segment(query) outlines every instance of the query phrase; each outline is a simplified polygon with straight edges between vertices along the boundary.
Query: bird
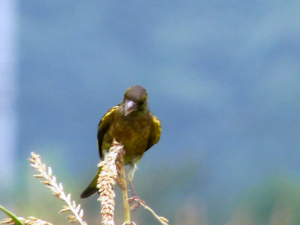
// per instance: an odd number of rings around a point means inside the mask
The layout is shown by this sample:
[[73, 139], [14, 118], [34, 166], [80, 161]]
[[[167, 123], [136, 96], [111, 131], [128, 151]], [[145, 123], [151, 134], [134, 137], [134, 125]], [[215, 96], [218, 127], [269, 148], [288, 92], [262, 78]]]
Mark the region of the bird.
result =
[[[132, 191], [132, 195], [135, 195], [132, 185], [133, 177], [138, 164], [146, 151], [148, 150], [159, 141], [161, 134], [161, 125], [160, 120], [151, 113], [148, 106], [148, 93], [146, 89], [138, 85], [133, 85], [125, 91], [125, 92], [122, 102], [115, 106], [109, 109], [99, 122], [98, 127], [97, 138], [99, 154], [101, 160], [104, 160], [107, 153], [114, 139], [118, 142], [122, 144], [125, 152], [124, 156], [124, 164], [130, 166], [130, 167], [127, 177]], [[98, 191], [97, 186], [97, 180], [102, 168], [99, 168], [94, 178], [80, 196], [82, 198], [86, 198], [92, 195]]]

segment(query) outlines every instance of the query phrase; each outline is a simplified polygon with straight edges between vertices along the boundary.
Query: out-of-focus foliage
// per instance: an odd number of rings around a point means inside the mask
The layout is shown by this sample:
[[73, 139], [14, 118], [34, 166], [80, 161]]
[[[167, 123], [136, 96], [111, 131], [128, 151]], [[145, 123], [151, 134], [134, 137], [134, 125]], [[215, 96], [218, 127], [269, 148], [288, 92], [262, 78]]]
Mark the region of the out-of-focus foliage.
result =
[[12, 213], [0, 205], [0, 209], [10, 218], [11, 218], [13, 222], [17, 225], [25, 225], [16, 217], [18, 216], [16, 216]]
[[299, 213], [300, 209], [300, 183], [295, 181], [294, 179], [280, 177], [279, 179], [266, 181], [263, 185], [250, 190], [244, 193], [244, 200], [240, 201], [236, 210], [236, 211], [228, 225], [246, 224], [261, 225], [266, 224], [275, 225], [279, 224], [290, 225], [296, 225], [300, 223], [300, 217]]

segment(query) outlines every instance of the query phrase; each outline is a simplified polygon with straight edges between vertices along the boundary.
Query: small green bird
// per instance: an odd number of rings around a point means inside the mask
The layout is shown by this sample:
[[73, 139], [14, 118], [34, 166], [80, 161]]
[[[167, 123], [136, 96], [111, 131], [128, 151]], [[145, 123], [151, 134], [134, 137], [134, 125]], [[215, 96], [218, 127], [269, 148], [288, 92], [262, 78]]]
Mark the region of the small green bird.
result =
[[[102, 118], [98, 126], [98, 131], [97, 135], [100, 158], [103, 160], [114, 139], [123, 145], [125, 150], [124, 161], [125, 165], [130, 165], [130, 169], [128, 173], [128, 180], [131, 185], [136, 167], [145, 152], [159, 141], [161, 133], [161, 125], [159, 119], [154, 116], [150, 111], [148, 107], [148, 95], [146, 89], [138, 85], [134, 85], [126, 90], [124, 96], [123, 101], [119, 104], [111, 108], [107, 112]], [[97, 187], [97, 180], [101, 169], [99, 168], [97, 173], [92, 181], [79, 197], [86, 198], [98, 191]]]

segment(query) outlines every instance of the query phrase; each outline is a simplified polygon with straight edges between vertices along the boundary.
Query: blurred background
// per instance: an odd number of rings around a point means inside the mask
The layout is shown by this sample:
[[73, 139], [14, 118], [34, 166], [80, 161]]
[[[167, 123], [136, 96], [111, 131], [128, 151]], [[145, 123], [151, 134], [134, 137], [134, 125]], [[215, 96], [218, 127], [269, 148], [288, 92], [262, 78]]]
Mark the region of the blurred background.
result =
[[[90, 224], [100, 224], [100, 206], [96, 195], [84, 200], [79, 199], [80, 194], [94, 176], [99, 159], [96, 142], [97, 124], [108, 109], [121, 101], [125, 90], [136, 83], [143, 86], [149, 91], [149, 105], [152, 112], [162, 121], [162, 134], [160, 142], [145, 154], [135, 175], [134, 183], [137, 194], [160, 215], [167, 217], [171, 224], [229, 225], [300, 224], [300, 93], [300, 2], [296, 0], [254, 1], [239, 1], [231, 0], [207, 1], [180, 0], [170, 1], [76, 1], [0, 0], [0, 204], [22, 217], [35, 216], [56, 224], [68, 224], [64, 214], [58, 215], [63, 203], [55, 198], [37, 179], [31, 176], [36, 172], [29, 166], [28, 159], [32, 151], [41, 155], [44, 163], [51, 167], [58, 180], [77, 203], [81, 203], [85, 211], [84, 219]], [[148, 211], [141, 208], [131, 215], [137, 224], [159, 224]], [[120, 191], [117, 187], [116, 225], [123, 223], [122, 200]], [[0, 220], [6, 217], [0, 212]]]

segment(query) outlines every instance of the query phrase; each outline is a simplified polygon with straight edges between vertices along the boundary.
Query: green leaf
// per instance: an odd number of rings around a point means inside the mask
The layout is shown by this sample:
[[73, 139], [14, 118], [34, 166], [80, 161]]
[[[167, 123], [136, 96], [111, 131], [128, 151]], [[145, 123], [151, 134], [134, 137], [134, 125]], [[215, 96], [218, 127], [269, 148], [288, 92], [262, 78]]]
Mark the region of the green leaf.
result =
[[0, 209], [5, 213], [14, 221], [16, 225], [24, 225], [16, 216], [9, 211], [5, 209], [5, 208], [0, 205]]

